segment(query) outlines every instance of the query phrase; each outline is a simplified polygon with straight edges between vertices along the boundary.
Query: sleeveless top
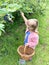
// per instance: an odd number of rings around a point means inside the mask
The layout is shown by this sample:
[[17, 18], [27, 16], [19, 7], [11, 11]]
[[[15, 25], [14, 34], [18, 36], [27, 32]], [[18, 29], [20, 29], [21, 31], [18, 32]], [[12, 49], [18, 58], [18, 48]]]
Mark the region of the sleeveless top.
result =
[[30, 34], [30, 32], [28, 30], [25, 34], [24, 44], [28, 43], [28, 38]]

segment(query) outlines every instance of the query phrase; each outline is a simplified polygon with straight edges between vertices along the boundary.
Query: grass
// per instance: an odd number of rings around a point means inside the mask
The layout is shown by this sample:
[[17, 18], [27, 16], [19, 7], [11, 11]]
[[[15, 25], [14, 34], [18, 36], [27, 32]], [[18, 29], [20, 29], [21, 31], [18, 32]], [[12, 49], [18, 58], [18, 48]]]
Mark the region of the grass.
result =
[[[18, 46], [24, 43], [25, 27], [24, 22], [23, 24], [21, 23], [19, 24], [20, 19], [17, 23], [17, 20], [16, 22], [12, 24], [8, 23], [6, 23], [6, 28], [5, 29], [6, 33], [2, 34], [2, 36], [0, 38], [0, 65], [18, 65], [19, 56], [17, 52], [17, 50]], [[27, 61], [27, 65], [49, 65], [49, 21], [48, 17], [49, 15], [49, 11], [46, 11], [46, 16], [40, 16], [42, 15], [39, 16], [35, 15], [37, 16], [33, 16], [33, 18], [37, 18], [39, 22], [39, 43], [35, 50], [36, 52], [32, 59], [34, 59], [32, 61], [28, 62]], [[31, 16], [31, 18], [32, 18], [32, 17]]]

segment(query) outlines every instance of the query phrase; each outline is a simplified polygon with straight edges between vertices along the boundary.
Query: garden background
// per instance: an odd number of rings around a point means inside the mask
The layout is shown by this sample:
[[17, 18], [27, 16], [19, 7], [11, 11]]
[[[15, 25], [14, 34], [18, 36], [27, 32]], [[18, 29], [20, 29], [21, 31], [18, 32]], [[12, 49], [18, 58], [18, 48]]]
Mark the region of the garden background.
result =
[[[36, 52], [32, 59], [33, 60], [29, 62], [28, 60], [27, 65], [49, 65], [49, 0], [0, 0], [0, 65], [18, 65], [19, 56], [17, 52], [17, 50], [18, 46], [23, 45], [24, 41], [25, 29], [25, 25], [23, 20], [20, 14], [20, 11], [23, 11], [24, 12], [26, 17], [29, 19], [30, 18], [34, 18], [38, 19], [39, 25], [39, 43], [35, 50]], [[12, 14], [10, 15], [14, 16], [13, 22], [14, 21], [13, 23], [9, 22], [7, 22], [4, 20], [4, 16], [7, 14]]]

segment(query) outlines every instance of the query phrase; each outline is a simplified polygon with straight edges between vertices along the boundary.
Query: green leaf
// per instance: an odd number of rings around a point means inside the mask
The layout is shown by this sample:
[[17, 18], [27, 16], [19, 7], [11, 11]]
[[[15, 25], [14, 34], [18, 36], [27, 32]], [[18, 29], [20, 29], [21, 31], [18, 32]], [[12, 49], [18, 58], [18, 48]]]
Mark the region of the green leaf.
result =
[[0, 29], [0, 37], [2, 32]]
[[8, 4], [8, 6], [6, 8], [8, 12], [14, 12], [22, 7], [21, 5], [15, 4]]
[[4, 24], [0, 24], [0, 37], [3, 30], [3, 32], [5, 32], [4, 29], [4, 27], [5, 29]]
[[7, 8], [3, 8], [1, 9], [0, 10], [0, 16], [3, 16], [9, 12], [5, 9]]

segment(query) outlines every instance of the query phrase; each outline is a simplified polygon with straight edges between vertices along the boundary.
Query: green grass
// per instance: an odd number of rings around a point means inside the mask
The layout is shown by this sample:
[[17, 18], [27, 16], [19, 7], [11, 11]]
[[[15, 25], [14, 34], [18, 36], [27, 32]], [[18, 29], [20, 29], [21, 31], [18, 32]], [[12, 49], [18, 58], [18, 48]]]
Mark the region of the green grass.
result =
[[[7, 23], [6, 26], [5, 31], [7, 31], [3, 34], [2, 35], [0, 38], [0, 65], [18, 65], [19, 56], [17, 52], [17, 49], [19, 45], [24, 44], [24, 39], [25, 31], [25, 27], [24, 23], [20, 24], [22, 23], [19, 24], [19, 21], [21, 20], [17, 21], [14, 23], [13, 24]], [[39, 22], [39, 43], [35, 50], [36, 52], [32, 59], [32, 61], [28, 62], [27, 61], [27, 65], [49, 65], [49, 11], [46, 11], [46, 16], [40, 16], [42, 15], [38, 16], [37, 15], [33, 16], [33, 18], [37, 18]], [[31, 16], [31, 18], [32, 18], [32, 17]], [[18, 22], [18, 23], [17, 24], [17, 22]]]

